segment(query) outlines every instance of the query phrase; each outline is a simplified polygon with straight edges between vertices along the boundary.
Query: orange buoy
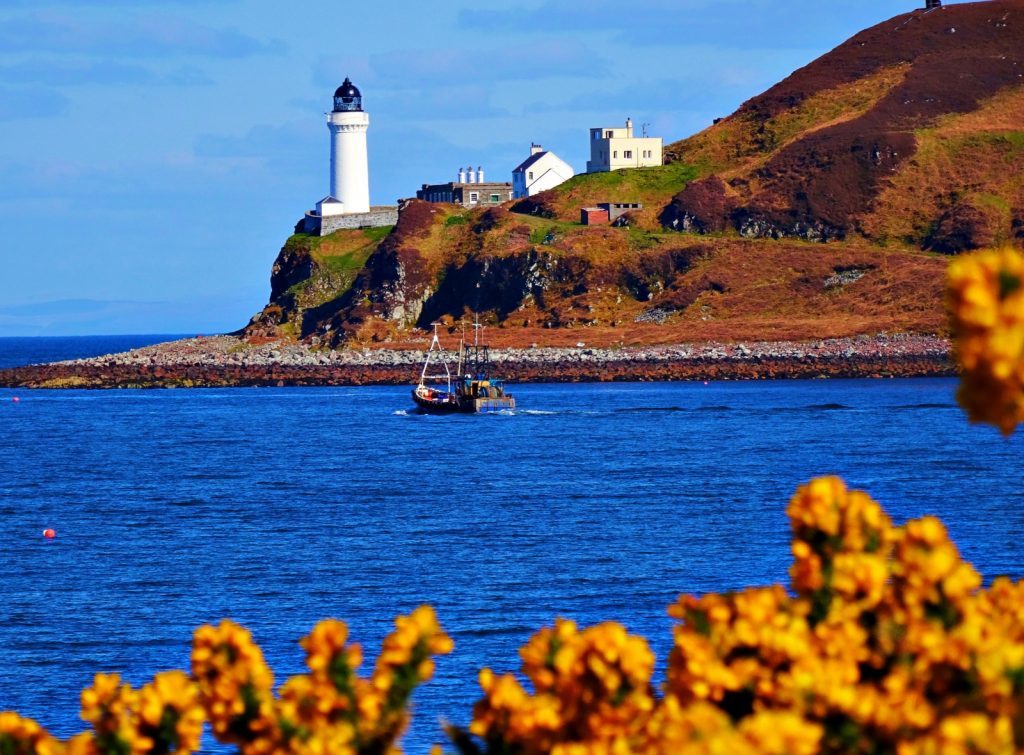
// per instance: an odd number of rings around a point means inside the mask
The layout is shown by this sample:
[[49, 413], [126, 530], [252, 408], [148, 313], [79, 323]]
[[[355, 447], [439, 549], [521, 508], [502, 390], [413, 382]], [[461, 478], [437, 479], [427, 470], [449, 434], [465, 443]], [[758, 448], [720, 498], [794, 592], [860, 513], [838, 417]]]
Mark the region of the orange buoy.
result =
[[57, 536], [55, 530], [51, 528], [48, 528], [43, 531], [44, 538], [49, 539], [53, 539]]

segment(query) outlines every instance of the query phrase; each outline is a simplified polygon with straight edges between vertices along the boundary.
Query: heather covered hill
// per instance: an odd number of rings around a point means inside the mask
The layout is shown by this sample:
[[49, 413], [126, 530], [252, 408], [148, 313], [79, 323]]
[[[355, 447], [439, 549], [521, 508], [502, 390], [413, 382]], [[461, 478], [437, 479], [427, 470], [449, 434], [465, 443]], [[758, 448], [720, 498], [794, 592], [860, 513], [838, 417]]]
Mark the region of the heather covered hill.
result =
[[[492, 327], [490, 340], [507, 345], [603, 345], [846, 337], [886, 332], [943, 333], [941, 283], [948, 254], [1001, 242], [1024, 243], [1024, 0], [991, 0], [907, 13], [866, 30], [794, 74], [703, 132], [669, 146], [666, 166], [578, 176], [550, 191], [490, 210], [410, 201], [390, 234], [343, 230], [324, 238], [293, 235], [274, 264], [271, 302], [244, 330], [250, 338], [295, 337], [316, 345], [409, 342], [435, 322], [449, 323], [478, 315]], [[604, 201], [641, 202], [644, 208], [623, 217], [621, 227], [580, 226], [579, 208]]]
[[701, 167], [708, 174], [677, 193], [661, 217], [667, 227], [706, 233], [730, 229], [751, 237], [795, 236], [813, 240], [841, 239], [860, 234], [874, 241], [903, 243], [948, 253], [1024, 237], [1024, 0], [992, 0], [910, 12], [866, 30], [742, 106], [736, 113], [698, 135], [669, 146], [670, 160]]

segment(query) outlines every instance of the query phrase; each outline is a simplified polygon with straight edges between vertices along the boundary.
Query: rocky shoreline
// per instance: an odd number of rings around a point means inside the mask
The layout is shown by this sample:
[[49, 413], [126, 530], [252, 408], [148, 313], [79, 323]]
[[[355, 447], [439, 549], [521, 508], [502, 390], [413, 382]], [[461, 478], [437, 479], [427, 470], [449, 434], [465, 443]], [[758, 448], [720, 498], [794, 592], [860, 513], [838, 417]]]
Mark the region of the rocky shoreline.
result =
[[[497, 372], [512, 382], [571, 382], [943, 376], [955, 375], [948, 340], [934, 336], [901, 334], [883, 335], [804, 342], [709, 343], [611, 348], [559, 348], [549, 347], [491, 350]], [[0, 370], [0, 388], [118, 388], [410, 384], [416, 380], [423, 358], [423, 350], [359, 349], [320, 351], [301, 344], [277, 342], [254, 345], [232, 335], [183, 339], [113, 355]]]

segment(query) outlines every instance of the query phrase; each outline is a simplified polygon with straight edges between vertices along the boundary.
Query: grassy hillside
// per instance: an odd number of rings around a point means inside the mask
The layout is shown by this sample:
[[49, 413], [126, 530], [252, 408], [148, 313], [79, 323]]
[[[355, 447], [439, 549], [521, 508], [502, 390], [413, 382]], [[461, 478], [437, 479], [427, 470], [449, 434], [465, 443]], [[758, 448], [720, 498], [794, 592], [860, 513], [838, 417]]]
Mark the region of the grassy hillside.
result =
[[1024, 127], [1024, 0], [991, 0], [904, 14], [865, 31], [742, 106], [735, 114], [695, 136], [668, 146], [670, 159], [711, 171], [676, 194], [660, 218], [669, 227], [700, 232], [730, 230], [751, 237], [799, 237], [817, 241], [861, 237], [880, 243], [899, 243], [947, 253], [976, 248], [997, 241], [1023, 242], [1019, 136]]

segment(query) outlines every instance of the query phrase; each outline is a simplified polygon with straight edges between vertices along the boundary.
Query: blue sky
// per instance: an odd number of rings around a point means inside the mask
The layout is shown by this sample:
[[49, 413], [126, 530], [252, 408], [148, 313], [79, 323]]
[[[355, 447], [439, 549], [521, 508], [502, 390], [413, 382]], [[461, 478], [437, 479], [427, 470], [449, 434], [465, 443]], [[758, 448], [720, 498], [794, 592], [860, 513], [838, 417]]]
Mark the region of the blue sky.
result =
[[370, 117], [371, 200], [382, 205], [412, 194], [421, 183], [451, 180], [459, 165], [483, 165], [490, 179], [506, 178], [537, 141], [582, 170], [586, 164], [587, 128], [635, 119], [668, 142], [690, 135], [865, 27], [924, 4], [909, 0], [826, 3], [808, 0], [528, 0], [486, 5], [476, 1], [367, 3], [263, 0], [2, 0], [0, 21], [0, 335], [213, 332], [238, 328], [267, 301], [271, 263], [297, 220], [328, 188], [328, 133], [323, 119], [334, 89], [347, 74], [362, 90]]

